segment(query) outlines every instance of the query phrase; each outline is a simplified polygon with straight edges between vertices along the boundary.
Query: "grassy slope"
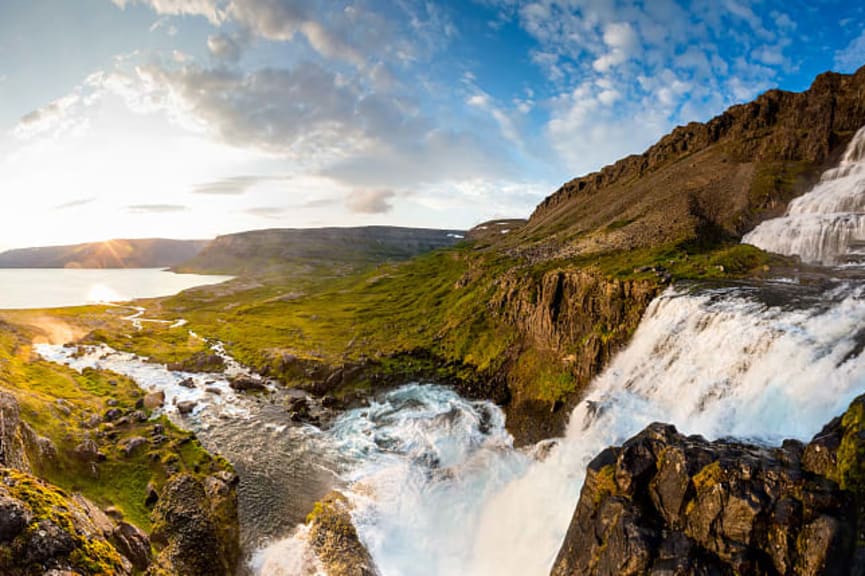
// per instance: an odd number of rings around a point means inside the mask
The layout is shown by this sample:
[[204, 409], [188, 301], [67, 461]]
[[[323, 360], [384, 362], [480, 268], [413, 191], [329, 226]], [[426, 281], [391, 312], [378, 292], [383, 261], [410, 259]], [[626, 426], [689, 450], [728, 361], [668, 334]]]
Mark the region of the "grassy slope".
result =
[[[27, 450], [32, 464], [39, 476], [64, 489], [79, 492], [103, 507], [114, 506], [122, 511], [126, 519], [144, 529], [150, 528], [149, 511], [145, 504], [148, 482], [158, 489], [169, 475], [177, 471], [206, 472], [229, 467], [225, 460], [212, 458], [189, 434], [178, 429], [163, 417], [157, 421], [133, 422], [117, 426], [107, 423], [92, 425], [88, 422], [92, 415], [103, 415], [109, 408], [108, 399], [116, 400], [116, 407], [125, 412], [134, 411], [136, 402], [143, 394], [131, 380], [119, 375], [102, 371], [86, 370], [81, 373], [38, 359], [31, 349], [32, 330], [0, 322], [0, 387], [15, 396], [21, 408], [21, 417], [38, 435], [50, 440], [56, 449], [56, 455], [40, 455], [36, 449]], [[154, 423], [162, 424], [168, 440], [157, 447], [140, 448], [127, 457], [119, 449], [123, 440], [135, 436], [150, 438]], [[75, 455], [74, 449], [85, 437], [94, 440], [105, 457], [104, 461], [92, 466]]]

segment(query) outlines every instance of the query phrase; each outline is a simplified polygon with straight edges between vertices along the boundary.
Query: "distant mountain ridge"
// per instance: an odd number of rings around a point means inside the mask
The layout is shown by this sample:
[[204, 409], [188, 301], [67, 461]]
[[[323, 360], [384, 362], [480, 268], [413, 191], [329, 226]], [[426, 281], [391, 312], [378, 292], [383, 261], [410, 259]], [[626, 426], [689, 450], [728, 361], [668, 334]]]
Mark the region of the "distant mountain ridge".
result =
[[182, 272], [240, 274], [265, 274], [275, 272], [290, 266], [313, 266], [323, 263], [333, 264], [360, 265], [408, 259], [422, 253], [452, 245], [464, 239], [466, 231], [382, 226], [335, 227], [300, 229], [266, 229], [219, 236], [193, 258], [175, 268]]
[[136, 239], [117, 239], [101, 242], [16, 249], [0, 253], [0, 268], [94, 268], [98, 269], [123, 268], [159, 268], [175, 266], [197, 255], [209, 242], [208, 240]]

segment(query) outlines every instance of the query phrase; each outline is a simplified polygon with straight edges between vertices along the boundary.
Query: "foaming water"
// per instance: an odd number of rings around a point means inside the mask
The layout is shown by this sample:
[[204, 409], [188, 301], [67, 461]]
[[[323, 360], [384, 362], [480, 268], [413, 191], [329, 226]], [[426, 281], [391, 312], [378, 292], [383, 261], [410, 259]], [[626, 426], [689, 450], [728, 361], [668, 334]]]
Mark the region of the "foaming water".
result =
[[[487, 403], [471, 403], [440, 387], [414, 385], [397, 390], [369, 408], [347, 412], [325, 436], [341, 462], [340, 472], [354, 506], [353, 521], [384, 576], [509, 575], [547, 575], [569, 524], [581, 487], [586, 464], [606, 446], [620, 443], [654, 421], [673, 422], [682, 432], [714, 438], [733, 436], [772, 444], [789, 437], [807, 440], [865, 389], [865, 366], [860, 355], [865, 336], [865, 294], [854, 284], [838, 284], [797, 301], [786, 296], [792, 287], [735, 287], [706, 290], [670, 289], [650, 306], [631, 343], [594, 382], [585, 400], [574, 410], [566, 435], [542, 460], [513, 448], [498, 408]], [[279, 556], [281, 549], [303, 550], [302, 531], [259, 553], [258, 574], [269, 575], [265, 561]]]
[[847, 148], [839, 166], [826, 171], [817, 185], [808, 193], [792, 201], [785, 217], [765, 221], [743, 238], [743, 242], [754, 245], [768, 251], [788, 255], [799, 255], [805, 262], [829, 265], [842, 264], [851, 260], [859, 261], [865, 258], [864, 248], [865, 236], [865, 126], [857, 132]]

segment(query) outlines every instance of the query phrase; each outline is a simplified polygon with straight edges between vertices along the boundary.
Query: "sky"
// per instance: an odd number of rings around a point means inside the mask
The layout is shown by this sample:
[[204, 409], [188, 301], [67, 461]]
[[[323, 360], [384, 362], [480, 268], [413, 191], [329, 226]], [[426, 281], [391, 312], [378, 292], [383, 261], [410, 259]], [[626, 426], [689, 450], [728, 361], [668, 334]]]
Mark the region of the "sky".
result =
[[0, 0], [0, 191], [3, 199], [0, 249], [136, 237], [206, 238], [247, 229], [381, 224], [462, 229], [491, 218], [528, 216], [536, 204], [565, 181], [644, 149], [677, 125], [708, 119], [773, 87], [801, 91], [822, 71], [852, 72], [865, 63], [865, 2], [829, 0], [451, 0]]

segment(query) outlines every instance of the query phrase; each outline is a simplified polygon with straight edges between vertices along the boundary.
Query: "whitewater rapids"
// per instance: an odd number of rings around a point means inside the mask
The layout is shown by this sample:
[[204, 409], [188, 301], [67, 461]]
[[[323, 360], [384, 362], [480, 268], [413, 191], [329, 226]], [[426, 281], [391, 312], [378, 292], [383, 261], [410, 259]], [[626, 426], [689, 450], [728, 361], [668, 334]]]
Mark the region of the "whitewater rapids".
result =
[[742, 241], [774, 253], [800, 256], [803, 262], [827, 265], [835, 265], [862, 261], [865, 256], [865, 154], [865, 126], [854, 135], [839, 165], [823, 173], [819, 183], [809, 192], [791, 202], [784, 217], [765, 221], [744, 237]]
[[[731, 436], [774, 445], [784, 438], [808, 440], [865, 389], [865, 364], [860, 356], [865, 340], [865, 290], [852, 283], [835, 283], [820, 289], [783, 284], [754, 287], [737, 286], [712, 289], [670, 289], [650, 306], [631, 343], [594, 382], [585, 400], [573, 412], [566, 436], [551, 449], [514, 450], [500, 410], [487, 402], [470, 402], [439, 386], [410, 385], [391, 392], [369, 407], [348, 412], [322, 436], [343, 462], [341, 472], [360, 538], [369, 549], [383, 576], [439, 576], [546, 575], [563, 540], [582, 485], [586, 464], [606, 446], [623, 442], [653, 421], [671, 422], [685, 434], [700, 434], [710, 439]], [[261, 575], [316, 574], [319, 566], [301, 561], [309, 555], [302, 530], [257, 551], [251, 566]]]

